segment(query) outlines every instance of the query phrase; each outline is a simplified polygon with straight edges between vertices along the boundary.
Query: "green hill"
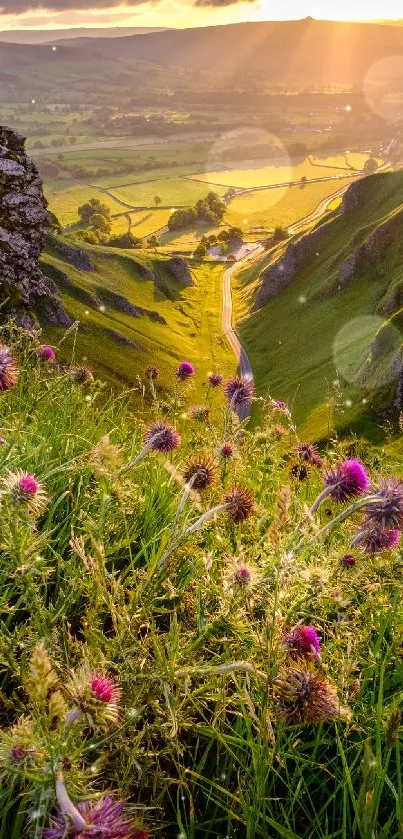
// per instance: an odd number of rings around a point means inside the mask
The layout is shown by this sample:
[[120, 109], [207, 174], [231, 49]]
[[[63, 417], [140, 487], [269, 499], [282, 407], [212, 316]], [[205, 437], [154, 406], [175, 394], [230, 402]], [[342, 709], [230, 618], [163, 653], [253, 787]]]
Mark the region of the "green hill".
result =
[[335, 427], [354, 426], [373, 434], [373, 424], [379, 426], [385, 408], [392, 407], [396, 385], [397, 357], [401, 341], [403, 294], [403, 173], [377, 174], [350, 187], [340, 208], [304, 237], [298, 236], [264, 255], [259, 262], [239, 273], [236, 282], [236, 308], [239, 332], [248, 352], [255, 374], [258, 391], [262, 394], [269, 390], [275, 398], [285, 399], [292, 405], [296, 421], [303, 433], [318, 437]]
[[[64, 307], [71, 320], [79, 322], [78, 331], [71, 329], [65, 337], [66, 328], [42, 322], [47, 341], [60, 345], [61, 356], [69, 360], [73, 351], [78, 361], [87, 360], [101, 378], [113, 384], [135, 385], [138, 377], [150, 363], [161, 369], [161, 387], [172, 388], [172, 370], [177, 362], [186, 357], [195, 364], [202, 379], [209, 370], [217, 368], [231, 374], [235, 368], [235, 361], [221, 330], [221, 289], [222, 267], [212, 264], [192, 266], [192, 285], [187, 285], [173, 277], [170, 261], [137, 250], [133, 252], [89, 246], [73, 247], [61, 238], [51, 238], [43, 255], [41, 263], [42, 270], [56, 285]], [[179, 268], [186, 271], [186, 262], [179, 260]]]

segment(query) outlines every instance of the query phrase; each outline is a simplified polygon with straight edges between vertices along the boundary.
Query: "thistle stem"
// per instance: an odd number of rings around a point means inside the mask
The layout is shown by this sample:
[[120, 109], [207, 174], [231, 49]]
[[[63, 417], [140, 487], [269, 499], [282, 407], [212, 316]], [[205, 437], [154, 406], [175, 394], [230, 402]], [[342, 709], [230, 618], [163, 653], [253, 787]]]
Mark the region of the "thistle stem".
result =
[[379, 495], [373, 495], [371, 496], [367, 496], [355, 502], [340, 513], [325, 526], [314, 535], [311, 539], [315, 540], [327, 535], [337, 524], [341, 522], [357, 511], [370, 504], [379, 501]]
[[160, 431], [154, 435], [147, 443], [143, 448], [137, 457], [128, 464], [121, 468], [118, 473], [119, 475], [125, 473], [136, 466], [141, 462], [148, 452], [153, 446], [155, 442], [164, 432]]
[[159, 560], [157, 567], [162, 568], [171, 554], [175, 551], [178, 546], [205, 523], [214, 518], [216, 514], [230, 509], [232, 503], [228, 502], [228, 503], [218, 505], [215, 507], [207, 511], [189, 527], [184, 530], [177, 538], [173, 540]]
[[63, 776], [61, 772], [59, 772], [56, 781], [56, 796], [60, 807], [63, 813], [69, 817], [74, 827], [78, 831], [82, 831], [86, 826], [86, 822], [75, 806], [74, 806], [69, 797], [65, 786]]
[[325, 488], [316, 499], [309, 511], [308, 515], [313, 515], [326, 498], [330, 495], [334, 488], [334, 485], [330, 485]]

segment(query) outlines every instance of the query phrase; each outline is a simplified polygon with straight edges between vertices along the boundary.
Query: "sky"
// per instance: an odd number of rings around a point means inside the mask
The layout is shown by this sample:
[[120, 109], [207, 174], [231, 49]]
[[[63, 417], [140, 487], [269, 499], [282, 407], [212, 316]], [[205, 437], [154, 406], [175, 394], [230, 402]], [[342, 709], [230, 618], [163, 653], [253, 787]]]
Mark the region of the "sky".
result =
[[176, 27], [210, 25], [235, 22], [299, 18], [310, 16], [321, 19], [356, 20], [403, 17], [403, 0], [144, 0], [75, 0], [0, 0], [0, 29], [47, 28], [63, 28], [71, 26], [166, 26]]

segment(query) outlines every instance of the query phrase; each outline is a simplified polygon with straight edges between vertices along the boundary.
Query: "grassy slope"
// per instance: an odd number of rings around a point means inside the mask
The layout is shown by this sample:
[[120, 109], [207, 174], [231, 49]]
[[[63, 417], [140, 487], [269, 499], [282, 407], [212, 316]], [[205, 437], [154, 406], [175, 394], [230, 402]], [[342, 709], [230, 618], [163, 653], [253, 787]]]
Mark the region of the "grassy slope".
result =
[[[366, 200], [355, 216], [344, 217], [341, 213], [325, 223], [326, 229], [316, 253], [303, 268], [289, 287], [255, 313], [251, 312], [260, 272], [274, 257], [266, 256], [257, 264], [241, 272], [235, 282], [236, 311], [240, 334], [250, 356], [259, 392], [269, 389], [274, 397], [286, 399], [293, 403], [296, 420], [305, 435], [318, 436], [327, 433], [334, 423], [340, 427], [364, 418], [366, 400], [370, 400], [372, 391], [345, 380], [343, 374], [347, 367], [356, 365], [357, 346], [362, 355], [365, 338], [362, 329], [358, 347], [356, 318], [377, 313], [380, 303], [388, 291], [403, 281], [401, 265], [400, 240], [390, 247], [379, 264], [369, 265], [341, 290], [337, 290], [340, 266], [357, 245], [403, 204], [403, 174], [380, 174], [366, 182]], [[330, 415], [325, 400], [339, 372], [341, 383], [340, 405], [335, 417]], [[334, 354], [336, 336], [342, 339], [342, 352], [336, 365]], [[379, 324], [386, 317], [380, 315]]]
[[[222, 267], [210, 264], [196, 267], [192, 271], [195, 285], [187, 289], [175, 282], [163, 266], [148, 254], [86, 246], [95, 266], [95, 272], [79, 271], [48, 249], [43, 256], [43, 270], [58, 283], [60, 270], [67, 275], [74, 287], [66, 288], [60, 285], [63, 303], [70, 316], [82, 324], [76, 339], [73, 333], [64, 339], [64, 329], [46, 326], [45, 333], [48, 339], [56, 343], [63, 339], [62, 352], [68, 357], [74, 344], [77, 360], [86, 358], [102, 377], [112, 382], [118, 379], [132, 385], [148, 364], [155, 364], [161, 369], [161, 385], [172, 388], [172, 370], [180, 359], [189, 358], [196, 364], [200, 379], [215, 366], [229, 373], [234, 371], [234, 359], [221, 331], [221, 289]], [[105, 311], [100, 311], [96, 298], [102, 303], [102, 289], [107, 289], [125, 297], [132, 303], [147, 310], [156, 311], [166, 319], [166, 325], [154, 322], [147, 316], [136, 318], [105, 305]], [[157, 282], [142, 278], [138, 266], [139, 262], [153, 270]], [[109, 331], [135, 342], [136, 348], [120, 344]], [[80, 298], [80, 291], [90, 293], [95, 299], [93, 304]], [[202, 386], [194, 397], [201, 398]]]

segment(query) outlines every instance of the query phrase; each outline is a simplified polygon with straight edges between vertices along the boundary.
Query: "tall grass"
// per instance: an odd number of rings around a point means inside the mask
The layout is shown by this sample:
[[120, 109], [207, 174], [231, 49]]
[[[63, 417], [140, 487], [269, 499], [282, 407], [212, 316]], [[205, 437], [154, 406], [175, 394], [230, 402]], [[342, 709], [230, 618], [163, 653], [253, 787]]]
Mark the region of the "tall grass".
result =
[[[71, 370], [38, 361], [38, 339], [7, 327], [1, 337], [18, 359], [21, 373], [16, 387], [0, 395], [0, 475], [2, 480], [0, 550], [0, 692], [2, 786], [0, 794], [0, 839], [39, 838], [55, 806], [55, 778], [61, 769], [72, 801], [95, 800], [108, 791], [125, 800], [135, 823], [156, 836], [307, 839], [391, 839], [402, 835], [403, 819], [399, 710], [403, 696], [401, 561], [399, 549], [374, 557], [357, 552], [354, 568], [341, 566], [354, 525], [350, 519], [334, 529], [324, 542], [315, 539], [315, 530], [339, 512], [338, 504], [327, 500], [312, 522], [306, 511], [323, 486], [320, 470], [309, 466], [306, 481], [296, 466], [298, 438], [288, 413], [262, 402], [263, 425], [253, 432], [229, 415], [224, 399], [212, 402], [210, 419], [201, 423], [191, 418], [192, 382], [179, 385], [171, 399], [161, 399], [159, 418], [176, 425], [183, 439], [180, 448], [168, 455], [151, 451], [136, 468], [124, 471], [143, 446], [143, 432], [157, 415], [156, 402], [133, 406], [128, 397], [110, 397], [101, 384], [84, 385], [74, 382]], [[280, 720], [275, 700], [276, 678], [296, 666], [284, 644], [284, 632], [300, 623], [315, 625], [322, 642], [322, 656], [308, 664], [353, 712], [351, 722], [333, 720], [315, 725], [292, 725]], [[109, 726], [95, 713], [65, 725], [72, 706], [71, 684], [83, 668], [111, 676], [121, 691], [118, 720]], [[235, 482], [252, 492], [257, 512], [238, 525], [224, 512], [185, 539], [173, 540], [224, 497]], [[401, 465], [356, 439], [341, 443], [334, 440], [323, 454], [329, 466], [352, 454], [362, 457], [376, 482], [378, 472], [401, 475]], [[17, 504], [7, 489], [7, 476], [18, 469], [35, 475], [47, 492], [47, 506], [36, 516]], [[216, 460], [216, 482], [199, 497], [191, 490], [178, 521], [178, 508], [184, 491], [180, 468], [197, 454]], [[28, 759], [10, 760], [18, 719], [33, 721]], [[220, 444], [229, 429], [236, 455], [224, 465], [219, 455]], [[241, 562], [249, 571], [248, 581], [240, 582], [237, 574]], [[38, 680], [38, 657], [48, 675]], [[152, 399], [145, 376], [144, 391]]]

